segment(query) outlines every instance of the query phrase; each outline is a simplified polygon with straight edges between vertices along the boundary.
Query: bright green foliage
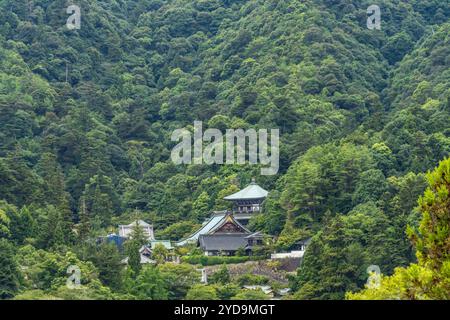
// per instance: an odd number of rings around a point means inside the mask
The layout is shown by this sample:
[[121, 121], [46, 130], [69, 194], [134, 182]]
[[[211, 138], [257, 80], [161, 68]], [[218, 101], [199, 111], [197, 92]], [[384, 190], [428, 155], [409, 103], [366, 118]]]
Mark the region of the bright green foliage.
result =
[[241, 290], [238, 294], [231, 298], [231, 300], [266, 300], [269, 298], [268, 297], [262, 290], [258, 289], [256, 290]]
[[188, 291], [192, 286], [200, 281], [201, 275], [194, 266], [187, 264], [175, 264], [168, 263], [157, 266], [164, 280], [169, 291], [169, 299], [178, 300], [183, 299], [186, 295]]
[[261, 275], [248, 274], [244, 274], [244, 275], [238, 277], [237, 282], [238, 284], [242, 286], [245, 285], [267, 285], [269, 281], [270, 280], [266, 277]]
[[28, 290], [21, 293], [15, 296], [13, 300], [111, 300], [121, 298], [121, 296], [113, 294], [110, 289], [101, 285], [99, 281], [92, 281], [89, 285], [76, 289], [77, 290], [66, 288], [68, 287], [63, 286], [54, 291], [47, 293], [41, 290]]
[[209, 281], [212, 283], [216, 283], [224, 285], [230, 282], [230, 275], [227, 267], [226, 264], [223, 264], [219, 269], [210, 276], [209, 277]]
[[199, 196], [194, 202], [192, 208], [193, 220], [201, 221], [209, 215], [209, 208], [211, 200], [207, 192], [203, 191]]
[[[10, 221], [9, 217], [3, 209], [0, 209], [0, 237], [2, 238], [6, 238], [10, 236], [11, 234], [9, 229]], [[2, 204], [3, 207], [6, 204]]]
[[267, 258], [263, 256], [216, 256], [194, 255], [191, 256], [183, 256], [181, 260], [184, 262], [192, 264], [200, 264], [204, 266], [217, 265], [227, 263], [225, 264], [238, 263], [255, 260], [253, 261], [260, 260]]
[[215, 289], [219, 300], [229, 300], [236, 295], [237, 295], [240, 290], [239, 286], [233, 283], [227, 283], [229, 284], [221, 285], [215, 285]]
[[28, 288], [34, 288], [46, 290], [51, 288], [55, 289], [61, 286], [65, 286], [68, 277], [67, 270], [69, 266], [74, 265], [78, 266], [81, 271], [81, 285], [89, 284], [93, 280], [97, 279], [98, 273], [94, 265], [90, 262], [81, 261], [74, 253], [69, 251], [63, 254], [45, 251], [40, 249], [36, 249], [30, 245], [19, 248], [17, 255], [17, 259], [26, 276], [25, 286]]
[[211, 286], [196, 284], [198, 285], [195, 285], [188, 291], [186, 296], [186, 300], [217, 300], [217, 294], [215, 288]]
[[152, 259], [156, 261], [157, 264], [162, 264], [168, 258], [169, 252], [167, 248], [162, 244], [158, 244], [153, 248], [152, 255]]
[[418, 200], [419, 209], [422, 214], [422, 219], [417, 233], [409, 231], [411, 239], [416, 248], [416, 252], [419, 263], [424, 265], [434, 270], [439, 270], [444, 262], [450, 260], [450, 158], [442, 161], [436, 169], [427, 175], [427, 179], [429, 186], [425, 191], [424, 195]]
[[357, 184], [361, 174], [370, 168], [373, 162], [372, 156], [367, 148], [359, 147], [349, 144], [345, 144], [339, 147], [328, 145], [312, 148], [292, 166], [287, 174], [285, 190], [281, 196], [281, 202], [292, 216], [291, 221], [287, 221], [285, 228], [292, 225], [298, 228], [311, 228], [315, 223], [320, 222], [327, 211], [336, 212], [347, 212], [351, 208], [352, 196], [357, 188]]
[[126, 279], [126, 284], [129, 293], [133, 294], [137, 299], [148, 300], [163, 300], [168, 298], [169, 291], [168, 293], [167, 285], [158, 268], [153, 266], [146, 266], [135, 279], [131, 278]]

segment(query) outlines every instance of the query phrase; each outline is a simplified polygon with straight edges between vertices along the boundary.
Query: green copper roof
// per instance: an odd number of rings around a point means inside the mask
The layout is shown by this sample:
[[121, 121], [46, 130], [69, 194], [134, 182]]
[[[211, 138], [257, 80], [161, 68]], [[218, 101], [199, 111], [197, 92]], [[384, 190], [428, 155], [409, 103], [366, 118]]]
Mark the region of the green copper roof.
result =
[[251, 183], [245, 188], [231, 195], [224, 197], [225, 200], [244, 200], [259, 199], [267, 197], [268, 193], [269, 192], [265, 190], [258, 185], [254, 182]]
[[154, 240], [150, 241], [151, 248], [153, 249], [159, 244], [163, 245], [166, 249], [172, 249], [171, 241], [169, 240]]
[[208, 233], [221, 222], [226, 216], [226, 212], [224, 211], [225, 212], [215, 214], [196, 232], [188, 238], [180, 241], [175, 245], [180, 246], [182, 246], [186, 244], [196, 242], [201, 234], [206, 234]]

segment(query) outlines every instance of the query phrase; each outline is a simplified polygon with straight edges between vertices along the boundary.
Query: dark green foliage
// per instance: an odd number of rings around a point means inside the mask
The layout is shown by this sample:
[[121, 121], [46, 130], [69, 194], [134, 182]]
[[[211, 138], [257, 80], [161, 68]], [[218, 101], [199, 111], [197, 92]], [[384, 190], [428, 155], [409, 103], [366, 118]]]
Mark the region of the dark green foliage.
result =
[[316, 223], [322, 221], [326, 212], [330, 211], [334, 213], [347, 212], [352, 208], [352, 195], [357, 189], [359, 179], [369, 168], [373, 167], [373, 159], [367, 147], [360, 147], [349, 144], [345, 144], [341, 146], [327, 145], [312, 148], [291, 167], [286, 176], [286, 185], [280, 199], [281, 204], [293, 215], [294, 226], [300, 228], [309, 228]]
[[80, 254], [83, 260], [88, 260], [92, 262], [98, 270], [98, 276], [104, 285], [114, 290], [118, 290], [122, 288], [123, 269], [123, 265], [121, 262], [122, 258], [117, 248], [114, 244], [102, 243], [98, 245], [94, 245], [88, 244], [85, 246]]
[[244, 274], [238, 278], [236, 282], [241, 286], [246, 285], [267, 285], [269, 281], [269, 280], [267, 277], [259, 275], [249, 274]]
[[[359, 0], [269, 1], [262, 0], [214, 1], [191, 0], [79, 1], [82, 12], [82, 29], [69, 31], [65, 26], [67, 1], [4, 0], [0, 2], [0, 236], [19, 247], [30, 245], [43, 250], [32, 254], [52, 257], [63, 263], [45, 267], [35, 296], [77, 298], [74, 294], [52, 285], [51, 272], [59, 274], [57, 286], [65, 274], [62, 256], [115, 229], [118, 223], [135, 221], [134, 212], [140, 212], [141, 218], [153, 224], [158, 238], [178, 240], [195, 231], [213, 210], [231, 209], [224, 197], [247, 185], [253, 176], [270, 194], [264, 204], [264, 213], [251, 219], [249, 229], [276, 236], [275, 249], [290, 250], [299, 240], [314, 236], [310, 251], [306, 256], [294, 289], [299, 289], [298, 297], [319, 298], [341, 298], [344, 292], [362, 287], [366, 264], [378, 262], [385, 273], [414, 259], [404, 234], [406, 224], [418, 225], [419, 216], [414, 207], [425, 186], [424, 173], [450, 154], [449, 7], [445, 0], [381, 0], [382, 30], [366, 29], [367, 7], [374, 3]], [[192, 125], [194, 120], [202, 120], [204, 128], [280, 129], [280, 170], [277, 176], [260, 176], [257, 166], [174, 165], [170, 160], [172, 130]], [[82, 258], [93, 262], [91, 286], [80, 297], [114, 297], [115, 292], [140, 299], [225, 297], [256, 298], [264, 296], [259, 292], [235, 292], [234, 288], [194, 286], [192, 270], [177, 270], [167, 276], [152, 268], [142, 269], [138, 250], [145, 241], [137, 229], [126, 251], [134, 278], [125, 286], [118, 266], [119, 256], [111, 247], [100, 247]], [[198, 255], [181, 257], [187, 263], [207, 265], [245, 262], [263, 257], [208, 257]], [[179, 272], [188, 279], [178, 289], [171, 285]], [[260, 248], [258, 255], [268, 255], [268, 248]], [[127, 290], [129, 283], [138, 285], [136, 291]], [[42, 292], [53, 286], [52, 296]], [[114, 289], [114, 295], [98, 281]]]
[[335, 217], [318, 233], [314, 237], [307, 251], [300, 271], [297, 297], [305, 299], [317, 298], [322, 299], [342, 299], [347, 291], [353, 291], [364, 286], [368, 276], [366, 272], [367, 267], [371, 265], [378, 265], [384, 274], [392, 273], [393, 269], [408, 262], [405, 258], [408, 249], [396, 235], [397, 233], [395, 227], [384, 213], [371, 202], [356, 206], [348, 215]]
[[0, 299], [5, 299], [12, 298], [16, 294], [19, 289], [21, 275], [19, 271], [19, 267], [15, 259], [15, 249], [13, 245], [4, 239], [0, 239]]
[[132, 271], [133, 271], [133, 275], [136, 277], [140, 272], [142, 267], [141, 262], [141, 258], [140, 253], [139, 251], [142, 245], [138, 243], [140, 242], [129, 240], [126, 245], [126, 251], [125, 249], [128, 259], [128, 264]]
[[168, 290], [167, 285], [159, 270], [155, 267], [151, 266], [146, 266], [142, 271], [135, 279], [127, 279], [128, 292], [134, 295], [137, 299], [148, 300], [163, 300], [167, 299], [169, 294]]
[[199, 228], [199, 225], [194, 223], [190, 221], [182, 221], [173, 224], [164, 229], [157, 234], [158, 238], [164, 239], [168, 239], [174, 241], [185, 238], [194, 232]]

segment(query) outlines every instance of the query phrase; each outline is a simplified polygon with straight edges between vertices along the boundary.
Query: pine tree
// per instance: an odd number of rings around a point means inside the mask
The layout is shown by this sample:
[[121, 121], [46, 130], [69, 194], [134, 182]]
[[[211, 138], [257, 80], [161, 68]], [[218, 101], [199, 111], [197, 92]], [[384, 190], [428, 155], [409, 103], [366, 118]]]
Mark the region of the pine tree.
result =
[[88, 211], [86, 205], [85, 197], [81, 197], [80, 200], [80, 206], [79, 221], [80, 219], [78, 232], [79, 234], [79, 239], [83, 241], [87, 238], [90, 233], [91, 227], [90, 216]]
[[11, 221], [10, 226], [11, 234], [13, 235], [12, 240], [17, 244], [22, 244], [29, 238], [34, 238], [36, 235], [36, 222], [31, 213], [29, 207], [25, 206], [19, 210], [13, 211], [10, 217]]
[[140, 258], [140, 254], [139, 249], [140, 251], [141, 246], [138, 242], [133, 240], [129, 240], [126, 246], [126, 253], [128, 257], [128, 264], [129, 266], [133, 272], [133, 276], [136, 277], [138, 276], [142, 268]]
[[99, 272], [99, 278], [103, 284], [116, 290], [120, 289], [122, 287], [123, 267], [121, 263], [121, 258], [119, 252], [117, 248], [114, 244], [108, 243], [103, 243], [99, 245], [89, 245], [89, 253], [87, 259], [93, 262]]
[[410, 227], [408, 233], [417, 250], [416, 254], [420, 264], [424, 265], [435, 271], [439, 271], [445, 262], [450, 262], [450, 158], [442, 162], [434, 171], [428, 174], [427, 178], [429, 186], [422, 197], [419, 198], [419, 208], [422, 213], [422, 218], [418, 232], [414, 232]]
[[94, 229], [96, 229], [109, 226], [111, 223], [111, 219], [114, 213], [113, 194], [112, 182], [110, 178], [102, 175], [95, 175], [86, 186], [83, 194], [87, 203], [91, 218], [91, 223]]
[[46, 186], [44, 194], [45, 196], [46, 202], [54, 206], [58, 211], [59, 217], [57, 218], [58, 223], [57, 227], [62, 236], [61, 243], [68, 244], [74, 241], [73, 226], [73, 221], [72, 212], [70, 206], [70, 195], [65, 189], [65, 182], [64, 175], [59, 164], [57, 162], [56, 156], [51, 153], [44, 153], [41, 158], [39, 165], [39, 169], [43, 178], [46, 182]]
[[5, 299], [12, 298], [18, 290], [21, 276], [14, 255], [15, 250], [12, 244], [5, 239], [0, 239], [0, 299]]
[[138, 222], [140, 220], [136, 220], [134, 226], [132, 227], [132, 231], [130, 235], [130, 239], [135, 242], [141, 246], [147, 243], [147, 237], [145, 234], [144, 229], [140, 226]]

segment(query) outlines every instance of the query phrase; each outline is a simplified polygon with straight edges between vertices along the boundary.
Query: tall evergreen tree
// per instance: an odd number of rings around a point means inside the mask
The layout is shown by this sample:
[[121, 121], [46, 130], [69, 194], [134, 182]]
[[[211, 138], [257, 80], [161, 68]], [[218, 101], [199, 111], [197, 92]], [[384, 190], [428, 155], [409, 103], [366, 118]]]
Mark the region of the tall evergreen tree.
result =
[[15, 260], [15, 249], [13, 245], [5, 239], [0, 239], [0, 299], [5, 299], [12, 298], [17, 292], [19, 288], [21, 275], [16, 261]]
[[117, 208], [114, 208], [114, 198], [116, 197], [112, 183], [110, 178], [100, 174], [91, 178], [88, 184], [86, 184], [83, 195], [87, 204], [88, 204], [87, 209], [89, 210], [92, 225], [97, 229], [107, 227], [111, 224], [111, 218], [113, 217], [114, 213]]
[[128, 257], [128, 266], [130, 267], [133, 272], [133, 276], [136, 277], [138, 276], [142, 268], [141, 261], [140, 253], [139, 251], [141, 247], [141, 246], [138, 241], [130, 240], [129, 240], [126, 245], [126, 253]]
[[91, 226], [90, 215], [86, 205], [86, 202], [84, 197], [80, 197], [79, 216], [79, 221], [78, 234], [79, 238], [81, 241], [86, 240], [89, 235], [91, 230]]
[[140, 220], [136, 220], [135, 223], [132, 228], [132, 233], [131, 231], [130, 237], [131, 241], [133, 241], [142, 246], [148, 242], [147, 239], [147, 235], [146, 237], [143, 227], [137, 222]]
[[47, 202], [55, 207], [58, 211], [58, 215], [57, 219], [58, 223], [57, 227], [60, 231], [62, 236], [62, 243], [68, 244], [74, 240], [73, 225], [73, 218], [70, 206], [70, 196], [66, 189], [64, 175], [59, 164], [57, 163], [56, 156], [51, 153], [44, 153], [39, 164], [39, 170], [46, 183], [45, 193], [45, 198]]

